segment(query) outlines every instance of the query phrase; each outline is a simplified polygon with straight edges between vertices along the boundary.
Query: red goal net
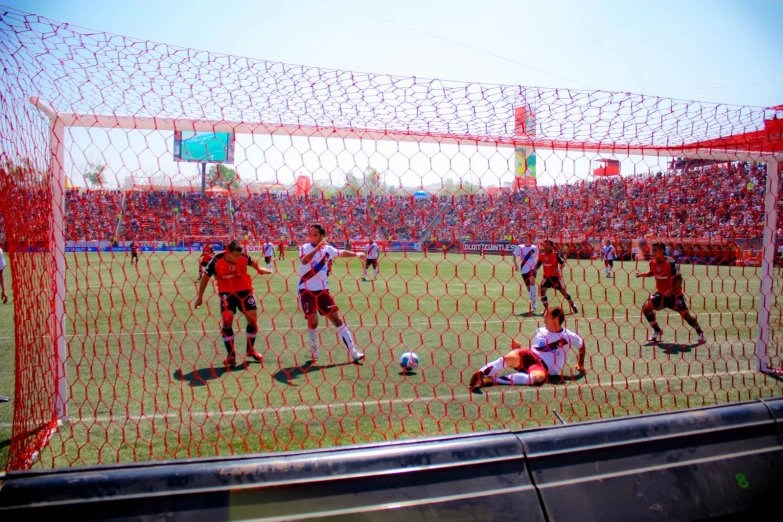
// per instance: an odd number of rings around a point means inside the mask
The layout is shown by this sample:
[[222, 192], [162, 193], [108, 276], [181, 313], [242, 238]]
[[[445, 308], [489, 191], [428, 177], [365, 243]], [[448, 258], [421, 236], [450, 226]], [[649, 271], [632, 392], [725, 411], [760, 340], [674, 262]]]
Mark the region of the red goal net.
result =
[[[509, 429], [669, 410], [779, 395], [781, 295], [779, 170], [781, 110], [683, 101], [635, 94], [454, 82], [340, 71], [213, 54], [90, 31], [11, 10], [0, 14], [0, 206], [2, 243], [12, 280], [14, 330], [0, 340], [0, 382], [13, 382], [13, 409], [0, 410], [0, 429], [10, 433], [7, 468], [65, 466], [298, 449], [502, 428]], [[475, 372], [511, 353], [513, 340], [533, 349], [537, 330], [548, 324], [544, 306], [565, 310], [565, 327], [583, 339], [584, 369], [578, 348], [552, 347], [563, 359], [541, 358], [545, 378], [532, 384], [533, 363], [501, 370], [506, 378], [470, 383]], [[682, 280], [660, 295], [654, 277], [661, 266]]]

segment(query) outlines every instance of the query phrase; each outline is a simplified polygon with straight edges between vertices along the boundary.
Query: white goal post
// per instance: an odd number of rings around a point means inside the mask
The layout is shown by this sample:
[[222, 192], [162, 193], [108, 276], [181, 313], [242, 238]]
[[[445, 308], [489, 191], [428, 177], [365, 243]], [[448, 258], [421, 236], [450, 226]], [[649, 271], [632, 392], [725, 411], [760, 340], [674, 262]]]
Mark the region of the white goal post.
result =
[[775, 240], [779, 186], [778, 166], [783, 155], [739, 150], [725, 151], [697, 148], [693, 145], [658, 147], [631, 146], [612, 143], [587, 143], [549, 140], [532, 136], [516, 136], [512, 138], [492, 139], [470, 135], [449, 135], [407, 131], [309, 126], [305, 125], [196, 120], [114, 115], [58, 113], [46, 102], [32, 96], [28, 101], [48, 118], [50, 130], [50, 184], [53, 200], [52, 224], [55, 264], [54, 291], [55, 297], [54, 318], [49, 326], [57, 368], [57, 387], [54, 407], [58, 420], [67, 420], [66, 406], [68, 385], [65, 364], [67, 353], [65, 325], [65, 258], [64, 221], [65, 185], [63, 161], [65, 152], [64, 131], [66, 127], [205, 132], [227, 132], [237, 134], [276, 135], [405, 142], [463, 144], [501, 148], [530, 147], [533, 151], [582, 152], [651, 157], [662, 157], [732, 161], [749, 161], [766, 164], [765, 221], [763, 241], [756, 355], [756, 371], [764, 371], [768, 368], [767, 347], [770, 337], [769, 324], [774, 272]]

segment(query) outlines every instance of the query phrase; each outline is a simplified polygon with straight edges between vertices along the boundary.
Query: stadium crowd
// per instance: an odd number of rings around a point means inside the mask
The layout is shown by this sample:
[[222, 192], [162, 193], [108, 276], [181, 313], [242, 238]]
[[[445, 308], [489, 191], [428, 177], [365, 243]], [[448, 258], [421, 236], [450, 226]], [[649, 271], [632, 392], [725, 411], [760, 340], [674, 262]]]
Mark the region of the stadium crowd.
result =
[[[764, 168], [746, 164], [723, 164], [673, 173], [634, 177], [599, 178], [595, 181], [486, 194], [420, 197], [408, 196], [299, 196], [269, 193], [251, 194], [240, 191], [227, 194], [151, 190], [145, 191], [66, 191], [66, 240], [103, 240], [174, 241], [189, 237], [236, 237], [254, 240], [290, 240], [301, 242], [307, 237], [307, 225], [315, 220], [324, 223], [334, 240], [425, 240], [434, 238], [480, 241], [497, 241], [515, 238], [525, 229], [548, 235], [641, 237], [645, 235], [687, 238], [751, 238], [763, 236]], [[779, 229], [783, 220], [783, 200], [779, 200]]]

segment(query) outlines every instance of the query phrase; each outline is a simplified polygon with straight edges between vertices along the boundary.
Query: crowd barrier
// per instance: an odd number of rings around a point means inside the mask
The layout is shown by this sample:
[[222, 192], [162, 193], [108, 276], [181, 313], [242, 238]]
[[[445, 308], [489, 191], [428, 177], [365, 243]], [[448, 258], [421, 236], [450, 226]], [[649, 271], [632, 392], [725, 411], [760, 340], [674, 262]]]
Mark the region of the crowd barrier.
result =
[[249, 519], [264, 520], [382, 520], [391, 522], [429, 520], [571, 520], [603, 522], [637, 520], [747, 520], [775, 507], [783, 482], [783, 397], [705, 408], [511, 432], [505, 431], [290, 453], [141, 463], [84, 468], [11, 472], [4, 477], [0, 496], [0, 519], [7, 521], [56, 518], [80, 520], [131, 519], [137, 518], [198, 521]]

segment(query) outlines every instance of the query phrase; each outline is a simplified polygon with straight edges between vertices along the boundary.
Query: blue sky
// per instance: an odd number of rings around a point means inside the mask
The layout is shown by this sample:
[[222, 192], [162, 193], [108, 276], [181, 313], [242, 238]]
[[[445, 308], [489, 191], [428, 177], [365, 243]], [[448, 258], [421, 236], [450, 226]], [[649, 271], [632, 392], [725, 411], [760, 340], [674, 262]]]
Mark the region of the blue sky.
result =
[[[783, 104], [783, 56], [783, 1], [605, 1], [601, 2], [481, 0], [398, 0], [394, 2], [369, 0], [256, 0], [184, 1], [2, 0], [6, 5], [79, 26], [174, 45], [260, 59], [346, 70], [491, 83], [633, 92], [687, 99], [764, 107]], [[77, 182], [86, 161], [107, 162], [117, 185], [136, 171], [178, 171], [188, 178], [197, 174], [195, 165], [175, 164], [157, 154], [146, 161], [147, 149], [131, 160], [97, 150], [102, 139], [95, 131], [91, 137], [72, 135], [96, 147], [72, 153], [70, 175]], [[237, 142], [248, 152], [239, 168], [258, 180], [292, 182], [297, 169], [313, 170], [298, 158], [276, 158], [281, 166], [266, 174], [271, 158], [250, 157], [255, 147]], [[559, 183], [589, 174], [589, 161], [574, 166], [553, 157], [557, 165], [540, 165], [538, 170], [552, 174], [539, 183]], [[643, 172], [665, 163], [629, 158], [623, 162], [623, 173]], [[452, 166], [452, 172], [460, 177], [473, 170], [472, 165]], [[448, 167], [420, 180], [423, 184], [442, 178]], [[415, 179], [430, 164], [429, 159], [421, 166], [409, 165]], [[486, 185], [507, 182], [510, 171], [500, 178], [482, 180]], [[489, 171], [499, 172], [510, 159], [505, 157]], [[392, 163], [378, 164], [375, 168], [396, 170]], [[335, 163], [333, 171], [352, 168]], [[416, 180], [397, 178], [407, 184]]]
[[288, 0], [153, 1], [71, 0], [1, 0], [6, 5], [89, 28], [176, 45], [262, 59], [340, 69], [446, 79], [542, 86], [587, 88], [648, 93], [686, 99], [764, 106], [783, 104], [783, 30], [783, 3], [777, 0], [731, 1], [587, 1], [437, 0]]

